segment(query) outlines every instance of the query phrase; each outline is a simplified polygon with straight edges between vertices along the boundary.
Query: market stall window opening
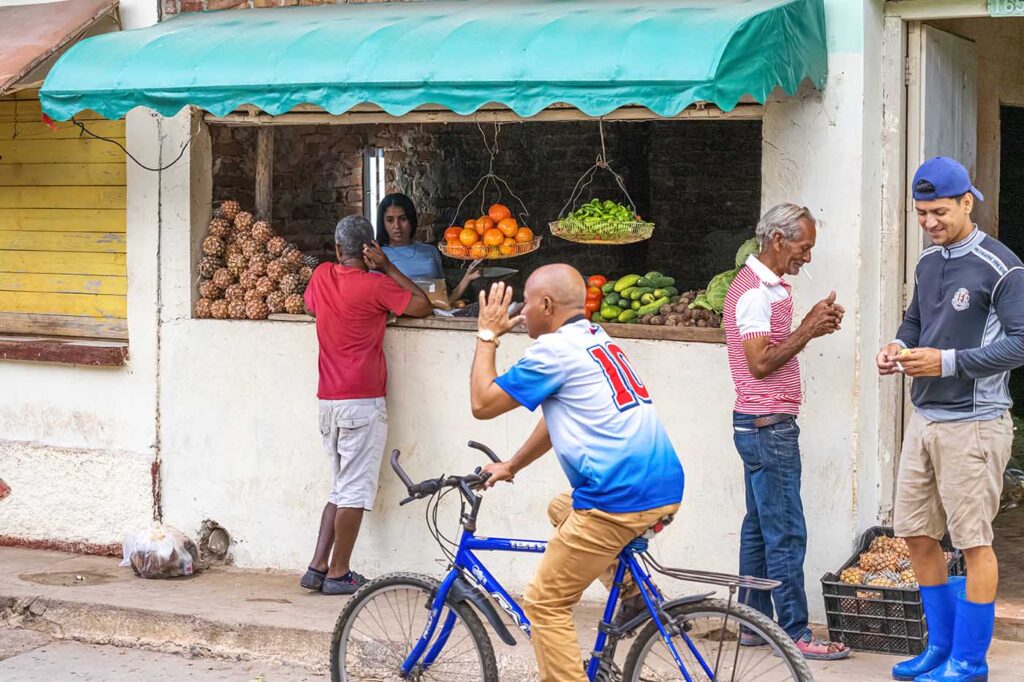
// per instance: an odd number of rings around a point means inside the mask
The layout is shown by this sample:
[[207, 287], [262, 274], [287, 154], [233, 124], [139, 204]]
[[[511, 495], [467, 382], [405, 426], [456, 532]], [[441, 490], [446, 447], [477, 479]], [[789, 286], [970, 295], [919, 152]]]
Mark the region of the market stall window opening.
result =
[[386, 181], [384, 148], [372, 147], [364, 151], [363, 162], [363, 180], [365, 217], [374, 225], [378, 224], [377, 208], [386, 192]]

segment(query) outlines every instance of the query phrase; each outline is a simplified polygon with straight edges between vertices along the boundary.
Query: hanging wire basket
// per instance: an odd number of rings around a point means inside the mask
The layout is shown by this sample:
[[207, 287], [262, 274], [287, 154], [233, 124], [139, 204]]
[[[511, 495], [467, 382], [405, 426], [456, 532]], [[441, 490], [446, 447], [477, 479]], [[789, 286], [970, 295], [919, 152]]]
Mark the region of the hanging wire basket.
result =
[[[506, 259], [521, 256], [537, 250], [541, 243], [541, 237], [530, 230], [528, 234], [531, 238], [523, 241], [514, 240], [509, 236], [504, 237], [510, 242], [494, 245], [484, 244], [484, 235], [478, 235], [478, 241], [468, 246], [460, 242], [442, 240], [437, 247], [443, 255], [450, 258], [469, 261]], [[521, 210], [518, 214], [517, 231], [525, 227], [529, 213], [520, 197], [513, 192], [506, 181], [494, 173], [494, 162], [498, 152], [498, 137], [500, 130], [500, 124], [495, 125], [493, 148], [488, 141], [482, 127], [477, 123], [490, 158], [488, 171], [460, 201], [454, 214], [453, 227], [457, 227], [457, 221], [463, 206], [471, 196], [480, 191], [480, 216], [487, 216], [486, 204], [488, 186], [493, 183], [497, 196], [497, 202], [501, 201], [503, 190], [517, 201]]]
[[[599, 119], [599, 127], [601, 142], [601, 150], [594, 164], [578, 180], [569, 199], [559, 214], [559, 219], [548, 223], [549, 229], [554, 236], [577, 243], [603, 245], [622, 245], [644, 241], [652, 236], [655, 227], [654, 223], [643, 221], [637, 213], [636, 207], [625, 185], [623, 178], [611, 168], [606, 156], [603, 128], [603, 122]], [[629, 215], [636, 219], [626, 220], [600, 216], [576, 216], [576, 209], [584, 205], [579, 204], [585, 189], [593, 180], [598, 170], [604, 170], [612, 175], [629, 204]]]
[[480, 242], [470, 246], [445, 242], [438, 243], [438, 247], [442, 254], [447, 257], [460, 260], [503, 259], [512, 258], [530, 253], [538, 249], [543, 237], [535, 236], [531, 241], [519, 242], [513, 245], [485, 245]]

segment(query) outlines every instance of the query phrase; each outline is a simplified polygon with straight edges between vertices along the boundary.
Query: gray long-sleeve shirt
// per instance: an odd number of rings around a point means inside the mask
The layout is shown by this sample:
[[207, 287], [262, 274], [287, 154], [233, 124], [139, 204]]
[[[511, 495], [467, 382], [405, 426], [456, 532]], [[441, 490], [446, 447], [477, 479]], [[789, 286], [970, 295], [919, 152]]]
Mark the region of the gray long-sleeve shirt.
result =
[[927, 419], [934, 421], [962, 421], [995, 419], [1011, 406], [1008, 384], [1009, 371], [1024, 364], [1024, 268], [1020, 259], [1002, 243], [976, 229], [967, 238], [949, 247], [933, 246], [923, 252], [917, 264], [913, 299], [897, 335], [897, 342], [907, 347], [930, 347], [942, 350], [942, 377], [915, 377], [911, 389], [912, 404]]

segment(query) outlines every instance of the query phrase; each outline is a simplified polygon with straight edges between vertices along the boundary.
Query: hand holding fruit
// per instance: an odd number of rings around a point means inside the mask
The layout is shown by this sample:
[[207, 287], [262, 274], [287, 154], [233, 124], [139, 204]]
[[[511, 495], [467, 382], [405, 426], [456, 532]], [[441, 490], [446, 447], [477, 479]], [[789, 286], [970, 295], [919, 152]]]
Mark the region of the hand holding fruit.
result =
[[926, 347], [900, 351], [898, 359], [903, 368], [905, 374], [912, 377], [942, 377], [942, 367], [941, 350]]
[[876, 357], [876, 364], [880, 375], [884, 376], [899, 373], [899, 368], [896, 363], [898, 354], [905, 349], [900, 344], [894, 343], [890, 343], [880, 350]]
[[833, 333], [839, 329], [845, 309], [835, 304], [836, 295], [833, 290], [828, 296], [814, 305], [801, 322], [801, 327], [806, 327], [812, 338], [816, 338]]
[[482, 273], [479, 268], [479, 263], [473, 263], [467, 270], [465, 274], [460, 281], [458, 286], [464, 291], [469, 284], [482, 276]]
[[489, 330], [494, 333], [495, 337], [499, 337], [506, 333], [523, 322], [525, 318], [521, 314], [510, 319], [508, 313], [509, 307], [512, 301], [513, 289], [502, 282], [498, 282], [491, 285], [489, 292], [480, 291], [479, 303], [478, 330]]

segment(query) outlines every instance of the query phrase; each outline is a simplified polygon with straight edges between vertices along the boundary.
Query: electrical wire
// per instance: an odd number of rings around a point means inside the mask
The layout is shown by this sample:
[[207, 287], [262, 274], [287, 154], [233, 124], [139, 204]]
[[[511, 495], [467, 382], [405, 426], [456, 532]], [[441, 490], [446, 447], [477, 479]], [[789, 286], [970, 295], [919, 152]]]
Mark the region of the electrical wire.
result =
[[170, 168], [180, 161], [195, 136], [199, 132], [198, 128], [193, 132], [182, 146], [177, 157], [167, 165], [160, 167], [151, 167], [144, 164], [134, 157], [126, 148], [126, 147], [116, 140], [96, 134], [86, 128], [84, 124], [72, 117], [71, 122], [79, 128], [81, 132], [93, 138], [113, 144], [120, 148], [125, 154], [129, 158], [142, 169], [152, 172], [160, 172]]

